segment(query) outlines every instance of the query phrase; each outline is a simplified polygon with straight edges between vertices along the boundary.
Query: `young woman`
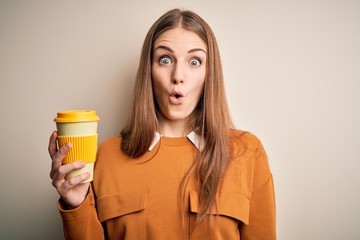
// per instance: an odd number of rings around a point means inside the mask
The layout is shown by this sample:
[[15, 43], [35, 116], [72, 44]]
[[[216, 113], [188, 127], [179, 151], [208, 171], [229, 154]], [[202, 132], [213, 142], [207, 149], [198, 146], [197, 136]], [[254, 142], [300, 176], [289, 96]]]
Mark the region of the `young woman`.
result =
[[150, 29], [144, 42], [136, 79], [132, 111], [127, 123], [120, 136], [108, 139], [100, 145], [92, 184], [81, 182], [89, 177], [89, 173], [65, 180], [64, 176], [71, 171], [85, 167], [82, 161], [62, 166], [62, 160], [71, 147], [70, 143], [57, 150], [57, 132], [50, 136], [49, 151], [52, 161], [51, 176], [54, 186], [60, 194], [59, 209], [63, 222], [64, 232], [66, 239], [153, 239], [157, 240], [210, 239], [263, 239], [270, 240], [275, 239], [275, 206], [273, 182], [266, 154], [259, 140], [250, 133], [232, 129], [225, 95], [221, 62], [215, 37], [211, 29], [203, 19], [193, 12], [175, 9], [166, 13], [157, 20]]

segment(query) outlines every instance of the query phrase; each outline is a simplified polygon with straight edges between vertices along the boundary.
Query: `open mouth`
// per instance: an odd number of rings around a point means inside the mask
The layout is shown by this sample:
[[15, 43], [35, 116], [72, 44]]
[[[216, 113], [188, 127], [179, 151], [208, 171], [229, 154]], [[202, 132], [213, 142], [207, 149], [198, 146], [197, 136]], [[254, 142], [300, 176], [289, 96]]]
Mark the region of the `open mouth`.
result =
[[170, 96], [170, 100], [172, 104], [177, 104], [175, 105], [181, 104], [184, 98], [184, 97], [183, 93], [175, 91], [171, 93]]
[[184, 97], [184, 94], [182, 92], [178, 91], [173, 91], [170, 95], [178, 99]]

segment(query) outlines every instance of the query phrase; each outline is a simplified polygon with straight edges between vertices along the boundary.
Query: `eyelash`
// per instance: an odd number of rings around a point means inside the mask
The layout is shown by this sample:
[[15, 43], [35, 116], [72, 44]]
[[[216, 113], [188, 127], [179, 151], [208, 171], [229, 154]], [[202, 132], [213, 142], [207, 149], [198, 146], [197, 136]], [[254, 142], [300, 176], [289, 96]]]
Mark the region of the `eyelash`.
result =
[[163, 65], [166, 65], [168, 63], [163, 63], [164, 58], [165, 59], [169, 60], [170, 64], [171, 63], [173, 62], [169, 56], [163, 56], [159, 57], [159, 58], [158, 62]]
[[[166, 65], [173, 62], [169, 56], [160, 56], [158, 62], [163, 65]], [[200, 59], [196, 58], [192, 58], [189, 62], [189, 65], [193, 67], [194, 67], [198, 66], [202, 64], [202, 61]], [[197, 65], [193, 65], [190, 63], [194, 61], [197, 61], [198, 63]], [[169, 63], [164, 63], [163, 60], [165, 59], [169, 61]]]
[[[200, 59], [196, 58], [192, 58], [189, 63], [191, 67], [192, 66], [195, 67], [201, 65], [202, 63], [202, 62]], [[193, 65], [190, 63], [194, 61], [197, 61], [199, 63], [197, 65]]]

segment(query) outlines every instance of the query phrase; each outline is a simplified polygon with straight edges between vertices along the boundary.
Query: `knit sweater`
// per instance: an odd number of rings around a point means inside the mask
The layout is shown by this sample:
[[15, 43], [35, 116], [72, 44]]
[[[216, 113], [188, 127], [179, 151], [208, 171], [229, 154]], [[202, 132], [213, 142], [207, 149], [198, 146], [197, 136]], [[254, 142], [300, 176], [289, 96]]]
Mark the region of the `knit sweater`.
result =
[[216, 206], [209, 214], [207, 220], [195, 226], [194, 221], [199, 208], [198, 191], [198, 184], [194, 178], [190, 178], [186, 188], [184, 199], [179, 199], [179, 189], [180, 183], [193, 161], [194, 153], [199, 150], [186, 137], [180, 138], [161, 137], [153, 149], [137, 159], [131, 159], [120, 150], [121, 137], [114, 137], [104, 141], [99, 147], [93, 182], [85, 201], [78, 208], [71, 210], [63, 210], [60, 200], [58, 205], [63, 222], [65, 239], [84, 239], [165, 240], [198, 240], [202, 239], [229, 240], [241, 239], [250, 240], [271, 240], [276, 239], [275, 222], [275, 203], [273, 181], [265, 151], [260, 141], [253, 135], [247, 132], [232, 130], [231, 139], [233, 146], [232, 158], [216, 198]]

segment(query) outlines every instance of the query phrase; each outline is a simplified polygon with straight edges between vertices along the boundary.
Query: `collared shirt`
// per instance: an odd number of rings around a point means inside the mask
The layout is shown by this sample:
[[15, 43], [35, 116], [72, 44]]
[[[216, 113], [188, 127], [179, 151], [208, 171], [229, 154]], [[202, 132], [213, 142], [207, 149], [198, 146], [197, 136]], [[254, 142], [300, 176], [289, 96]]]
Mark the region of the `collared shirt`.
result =
[[[186, 135], [186, 137], [194, 144], [194, 146], [199, 150], [201, 150], [201, 136], [193, 131]], [[148, 150], [151, 151], [152, 151], [155, 146], [160, 140], [162, 135], [157, 132], [155, 132], [155, 135], [151, 145], [150, 146]]]
[[185, 174], [193, 162], [196, 142], [192, 135], [186, 137], [174, 138], [155, 136], [154, 141], [158, 142], [151, 151], [147, 151], [142, 157], [134, 159], [124, 154], [119, 147], [121, 142], [121, 137], [111, 138], [103, 142], [98, 149], [98, 156], [94, 173], [94, 180], [85, 201], [76, 209], [66, 210], [59, 203], [59, 209], [62, 217], [65, 239], [92, 240], [111, 239], [134, 240], [157, 240], [161, 239], [182, 240], [200, 240], [204, 239], [221, 240], [276, 240], [275, 223], [275, 203], [272, 176], [268, 163], [266, 154], [260, 141], [252, 134], [239, 131], [231, 131], [232, 159], [222, 182], [221, 190], [216, 196], [216, 207], [209, 211], [209, 216], [214, 215], [214, 225], [210, 226], [208, 219], [197, 225], [193, 224], [200, 208], [199, 201], [198, 183], [196, 176], [191, 176], [186, 186], [184, 198], [181, 205], [179, 195], [179, 186]]

